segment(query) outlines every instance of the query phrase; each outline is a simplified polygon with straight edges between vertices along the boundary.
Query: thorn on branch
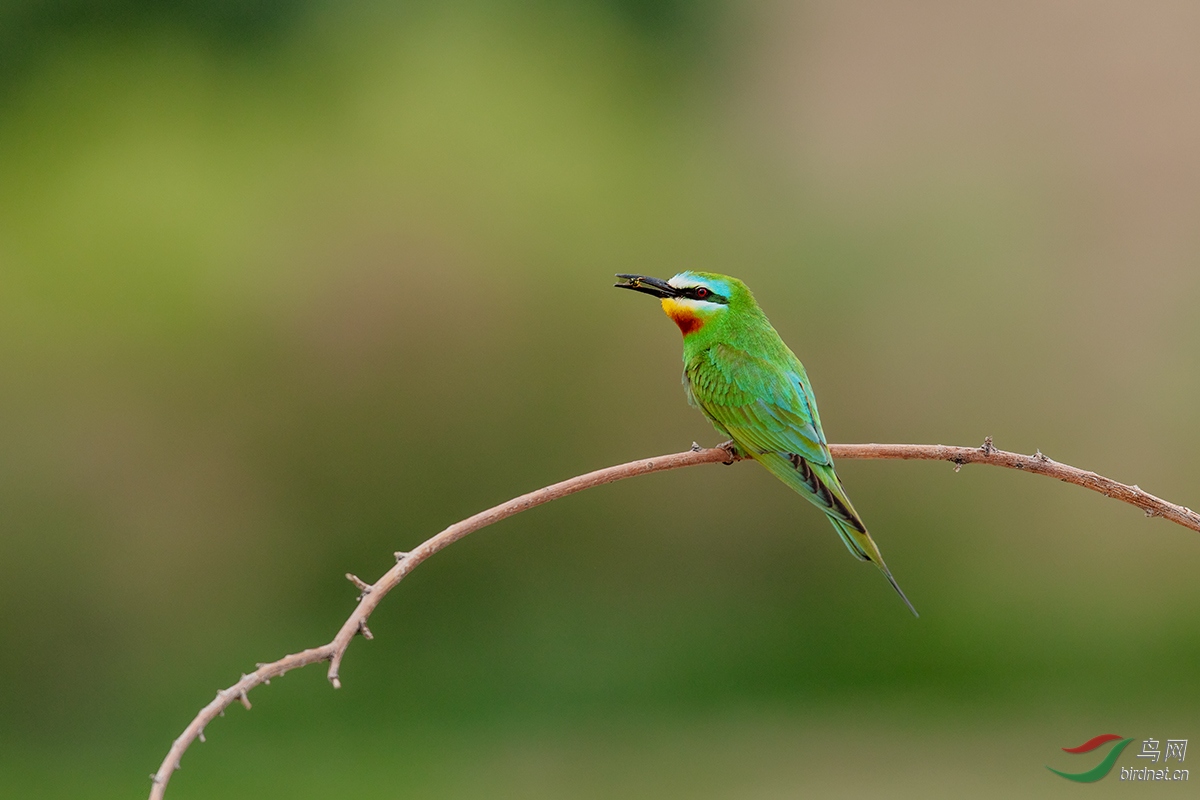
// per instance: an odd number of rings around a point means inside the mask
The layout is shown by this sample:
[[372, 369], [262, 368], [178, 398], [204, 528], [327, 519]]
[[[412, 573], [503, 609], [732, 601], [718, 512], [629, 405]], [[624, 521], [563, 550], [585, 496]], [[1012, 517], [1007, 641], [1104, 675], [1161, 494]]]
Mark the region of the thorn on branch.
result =
[[954, 472], [957, 473], [961, 471], [961, 469], [965, 462], [959, 458], [952, 459], [954, 466]]
[[157, 784], [161, 783], [161, 779], [156, 772], [149, 776], [152, 783]]
[[358, 628], [358, 632], [367, 640], [373, 640], [373, 635], [367, 625], [365, 620], [360, 620]]
[[360, 599], [364, 596], [372, 591], [372, 586], [351, 573], [346, 573], [345, 577], [360, 590]]
[[331, 682], [334, 689], [340, 689], [342, 685], [339, 678], [335, 676], [335, 677], [331, 678]]
[[993, 445], [993, 440], [991, 436], [986, 436], [983, 444], [980, 450], [986, 455], [990, 455], [994, 453], [996, 449]]
[[245, 690], [244, 690], [239, 693], [239, 698], [238, 698], [245, 709], [250, 710], [252, 707], [251, 703]]
[[204, 730], [202, 727], [198, 732], [198, 738], [201, 743], [205, 743], [206, 741]]

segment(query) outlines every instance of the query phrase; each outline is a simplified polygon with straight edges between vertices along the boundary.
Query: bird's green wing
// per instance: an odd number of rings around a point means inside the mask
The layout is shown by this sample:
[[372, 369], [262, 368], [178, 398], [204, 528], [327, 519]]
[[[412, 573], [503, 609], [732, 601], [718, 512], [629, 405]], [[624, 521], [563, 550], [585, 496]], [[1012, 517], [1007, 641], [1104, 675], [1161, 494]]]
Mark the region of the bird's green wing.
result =
[[690, 399], [716, 425], [752, 454], [774, 453], [799, 456], [814, 465], [829, 466], [832, 462], [802, 367], [797, 363], [780, 366], [727, 345], [715, 345], [685, 366], [685, 377]]
[[810, 464], [799, 456], [774, 453], [752, 455], [752, 457], [783, 482], [825, 512], [847, 549], [858, 559], [882, 562], [877, 549], [867, 532], [864, 524], [853, 507], [832, 466]]
[[797, 363], [779, 366], [726, 345], [718, 345], [706, 351], [705, 360], [691, 366], [687, 373], [694, 401], [708, 417], [751, 457], [758, 461], [774, 475], [829, 515], [847, 547], [857, 558], [866, 559], [871, 548], [865, 547], [854, 534], [865, 537], [866, 529], [847, 496], [835, 472], [802, 366]]

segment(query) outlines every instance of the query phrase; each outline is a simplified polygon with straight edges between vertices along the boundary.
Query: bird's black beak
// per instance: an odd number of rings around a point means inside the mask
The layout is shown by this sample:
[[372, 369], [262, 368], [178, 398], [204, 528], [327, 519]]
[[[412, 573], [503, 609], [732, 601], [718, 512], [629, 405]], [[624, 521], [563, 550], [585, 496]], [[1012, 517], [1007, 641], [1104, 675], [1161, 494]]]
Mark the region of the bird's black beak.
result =
[[617, 288], [622, 288], [634, 290], [662, 298], [679, 296], [679, 291], [662, 279], [647, 276], [627, 274], [619, 274], [615, 277], [623, 280], [613, 285]]

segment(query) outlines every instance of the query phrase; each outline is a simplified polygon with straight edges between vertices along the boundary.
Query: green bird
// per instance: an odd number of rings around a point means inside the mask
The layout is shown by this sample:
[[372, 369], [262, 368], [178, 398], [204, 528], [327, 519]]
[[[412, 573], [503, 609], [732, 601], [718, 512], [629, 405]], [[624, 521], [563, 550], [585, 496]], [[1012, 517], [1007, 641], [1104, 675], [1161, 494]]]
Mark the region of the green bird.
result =
[[776, 332], [744, 283], [737, 279], [714, 273], [685, 271], [666, 281], [648, 276], [619, 274], [616, 287], [638, 291], [660, 298], [663, 309], [684, 334], [683, 383], [689, 404], [698, 408], [721, 433], [731, 439], [739, 456], [751, 458], [826, 514], [844, 544], [857, 559], [874, 562], [914, 615], [919, 616], [893, 577], [836, 474], [805, 368]]

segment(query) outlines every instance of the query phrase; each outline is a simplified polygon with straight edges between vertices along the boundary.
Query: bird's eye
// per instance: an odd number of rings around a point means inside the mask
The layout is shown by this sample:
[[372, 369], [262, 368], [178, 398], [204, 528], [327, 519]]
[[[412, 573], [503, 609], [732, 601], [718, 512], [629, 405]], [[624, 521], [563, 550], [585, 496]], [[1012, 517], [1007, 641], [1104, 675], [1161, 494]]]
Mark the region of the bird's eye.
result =
[[698, 299], [705, 299], [710, 295], [710, 291], [704, 287], [700, 287], [695, 290], [695, 297]]

